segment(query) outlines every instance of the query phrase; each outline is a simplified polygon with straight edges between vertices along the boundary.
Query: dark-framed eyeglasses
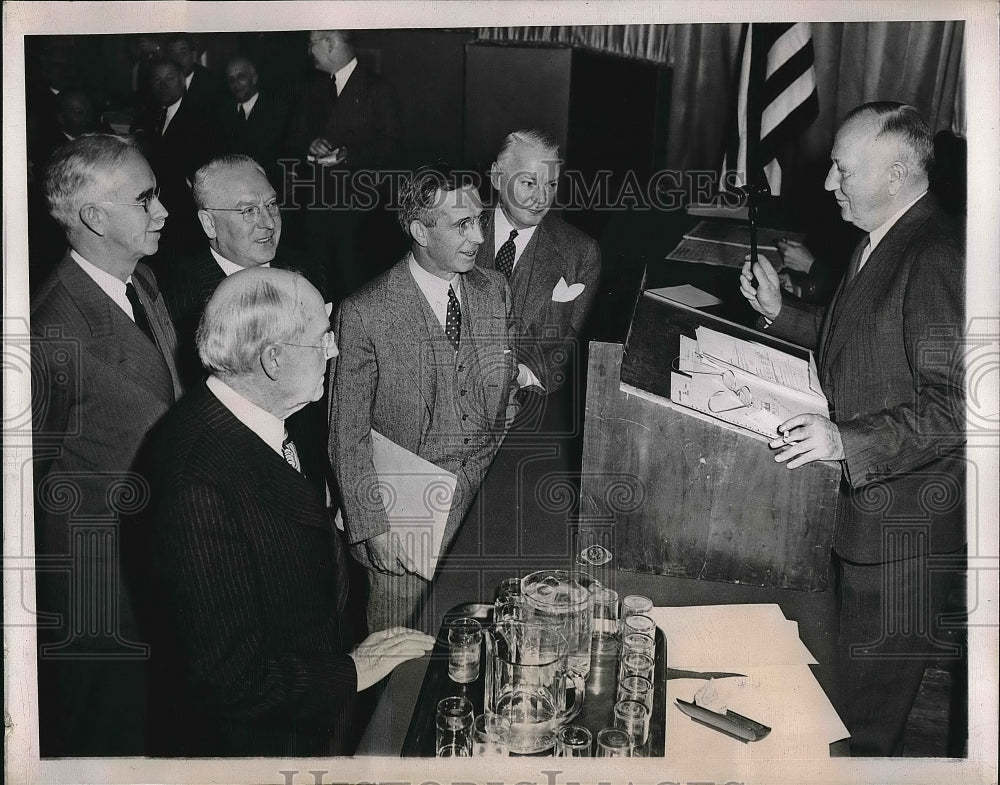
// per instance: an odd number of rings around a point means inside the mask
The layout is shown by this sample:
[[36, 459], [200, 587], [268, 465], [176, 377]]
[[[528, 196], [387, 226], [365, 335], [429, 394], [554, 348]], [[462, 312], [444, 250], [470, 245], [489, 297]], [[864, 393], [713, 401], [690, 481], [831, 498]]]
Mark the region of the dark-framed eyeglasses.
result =
[[[249, 224], [255, 224], [260, 220], [261, 214], [261, 208], [258, 204], [240, 208], [205, 207], [200, 208], [209, 211], [236, 212], [240, 213], [244, 221]], [[272, 199], [264, 204], [263, 208], [270, 217], [274, 218], [280, 216], [280, 208], [276, 199]]]
[[141, 206], [146, 214], [150, 214], [150, 207], [153, 201], [159, 199], [160, 193], [160, 188], [156, 187], [150, 192], [144, 196], [140, 197], [139, 201], [126, 203], [104, 200], [94, 202], [97, 204], [109, 204], [123, 206]]

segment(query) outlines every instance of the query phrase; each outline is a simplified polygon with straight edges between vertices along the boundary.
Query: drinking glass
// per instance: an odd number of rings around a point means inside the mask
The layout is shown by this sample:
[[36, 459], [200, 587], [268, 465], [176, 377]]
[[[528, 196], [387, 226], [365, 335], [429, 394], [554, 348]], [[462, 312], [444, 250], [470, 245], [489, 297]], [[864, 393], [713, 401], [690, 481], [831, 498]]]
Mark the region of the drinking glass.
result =
[[436, 756], [441, 757], [471, 756], [472, 751], [473, 709], [471, 701], [463, 697], [454, 696], [442, 699], [437, 703], [436, 724]]
[[644, 703], [633, 700], [620, 700], [615, 705], [614, 711], [615, 721], [615, 727], [622, 729], [631, 735], [635, 748], [642, 747], [648, 739], [650, 722], [650, 711]]
[[653, 659], [647, 655], [630, 652], [621, 658], [621, 663], [619, 673], [619, 679], [620, 681], [630, 676], [641, 676], [653, 681], [654, 663]]
[[556, 756], [567, 757], [592, 757], [592, 734], [586, 727], [579, 725], [567, 725], [560, 728], [556, 736]]
[[512, 577], [502, 580], [496, 587], [494, 598], [495, 602], [505, 601], [511, 599], [520, 601], [521, 595], [521, 579], [516, 577]]
[[626, 618], [623, 624], [623, 634], [636, 633], [640, 633], [655, 638], [656, 624], [650, 617], [640, 614], [634, 614]]
[[654, 689], [652, 681], [644, 677], [638, 676], [628, 676], [621, 680], [618, 685], [616, 701], [628, 700], [642, 702], [648, 709], [652, 709]]
[[488, 712], [476, 717], [473, 728], [473, 739], [472, 752], [473, 756], [508, 756], [509, 749], [510, 720], [503, 716]]
[[618, 601], [618, 592], [604, 587], [599, 587], [592, 590], [593, 604], [593, 622], [592, 641], [597, 651], [603, 652], [615, 649], [620, 639]]
[[601, 729], [597, 736], [597, 757], [632, 757], [634, 745], [632, 735], [624, 730], [614, 727]]
[[654, 658], [655, 646], [655, 640], [650, 636], [640, 633], [627, 633], [622, 640], [621, 652], [623, 657], [630, 652], [640, 653]]
[[622, 599], [620, 618], [621, 616], [621, 630], [624, 635], [624, 622], [629, 616], [639, 614], [646, 614], [653, 609], [653, 603], [651, 599], [642, 595], [627, 595]]
[[458, 683], [469, 683], [474, 681], [478, 678], [480, 669], [480, 654], [482, 638], [482, 631], [478, 620], [466, 617], [453, 620], [448, 627], [449, 657], [449, 678]]

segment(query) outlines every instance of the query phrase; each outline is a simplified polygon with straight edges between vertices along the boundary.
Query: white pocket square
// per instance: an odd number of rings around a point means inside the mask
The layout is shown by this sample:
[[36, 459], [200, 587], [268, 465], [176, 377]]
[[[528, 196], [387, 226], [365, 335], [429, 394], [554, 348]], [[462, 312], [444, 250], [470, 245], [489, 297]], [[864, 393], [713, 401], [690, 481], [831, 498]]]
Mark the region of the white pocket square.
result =
[[567, 284], [565, 278], [561, 277], [554, 288], [552, 294], [552, 301], [557, 302], [569, 302], [577, 298], [585, 290], [585, 284], [581, 283]]

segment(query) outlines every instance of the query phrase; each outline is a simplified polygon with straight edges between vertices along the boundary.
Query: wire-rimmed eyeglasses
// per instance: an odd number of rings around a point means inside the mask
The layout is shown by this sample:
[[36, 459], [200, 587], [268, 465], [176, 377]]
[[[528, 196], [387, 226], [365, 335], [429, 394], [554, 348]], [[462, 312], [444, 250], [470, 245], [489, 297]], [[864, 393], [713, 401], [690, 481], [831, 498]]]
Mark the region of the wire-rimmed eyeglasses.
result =
[[322, 350], [325, 360], [329, 360], [338, 355], [338, 350], [335, 335], [333, 331], [329, 330], [322, 336], [320, 345], [313, 345], [288, 342], [280, 342], [284, 345], [293, 346], [303, 348], [310, 348]]
[[153, 201], [159, 199], [160, 193], [160, 188], [156, 187], [146, 195], [139, 197], [139, 201], [124, 203], [104, 200], [93, 202], [97, 204], [108, 204], [122, 206], [141, 206], [146, 214], [150, 214], [150, 207]]
[[[241, 208], [206, 207], [200, 208], [209, 211], [213, 211], [236, 212], [240, 213], [244, 221], [249, 224], [254, 224], [259, 221], [261, 214], [261, 207], [257, 204]], [[280, 213], [280, 208], [276, 199], [272, 199], [264, 204], [264, 209], [271, 218], [277, 217]]]

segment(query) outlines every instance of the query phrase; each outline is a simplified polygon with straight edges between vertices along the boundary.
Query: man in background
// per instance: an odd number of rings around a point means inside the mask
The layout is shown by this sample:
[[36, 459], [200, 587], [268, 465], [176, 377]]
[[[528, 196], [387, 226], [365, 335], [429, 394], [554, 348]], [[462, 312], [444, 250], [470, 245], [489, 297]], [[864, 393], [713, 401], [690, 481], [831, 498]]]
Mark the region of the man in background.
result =
[[509, 290], [501, 275], [475, 266], [476, 252], [483, 239], [480, 227], [481, 203], [474, 188], [459, 181], [454, 173], [423, 169], [407, 180], [401, 189], [399, 222], [411, 239], [411, 251], [399, 263], [341, 303], [336, 322], [341, 351], [331, 391], [330, 458], [340, 489], [342, 518], [353, 555], [366, 568], [369, 580], [368, 619], [370, 628], [414, 623], [430, 583], [418, 575], [398, 533], [391, 529], [378, 489], [379, 478], [373, 460], [372, 431], [458, 477], [439, 556], [444, 554], [454, 538], [514, 415], [515, 370], [509, 331], [511, 318]]
[[156, 252], [168, 213], [159, 200], [156, 178], [146, 160], [129, 141], [110, 135], [88, 135], [67, 143], [53, 155], [44, 186], [51, 215], [63, 227], [70, 249], [35, 296], [31, 306], [32, 398], [39, 655], [38, 663], [40, 740], [43, 757], [144, 755], [146, 664], [148, 649], [137, 632], [132, 600], [119, 563], [119, 516], [142, 506], [148, 497], [145, 479], [134, 472], [134, 459], [148, 432], [181, 395], [181, 382], [175, 366], [176, 337], [155, 279], [140, 259]]
[[224, 92], [223, 82], [219, 75], [198, 62], [199, 51], [195, 39], [186, 33], [176, 33], [165, 36], [165, 51], [168, 58], [177, 64], [181, 71], [185, 82], [186, 94], [193, 105], [198, 106], [200, 110], [209, 110]]
[[740, 290], [765, 321], [767, 331], [816, 349], [821, 384], [830, 404], [831, 417], [800, 415], [779, 426], [775, 460], [794, 469], [816, 460], [839, 461], [843, 471], [833, 547], [833, 563], [840, 629], [838, 673], [852, 755], [899, 755], [906, 723], [928, 661], [941, 657], [957, 658], [960, 652], [938, 639], [938, 619], [965, 564], [964, 375], [962, 356], [965, 266], [964, 233], [927, 192], [934, 147], [928, 128], [913, 107], [891, 102], [874, 102], [851, 111], [836, 134], [825, 188], [834, 194], [843, 218], [866, 232], [828, 309], [807, 313], [782, 296], [777, 274], [765, 259], [743, 265]]

